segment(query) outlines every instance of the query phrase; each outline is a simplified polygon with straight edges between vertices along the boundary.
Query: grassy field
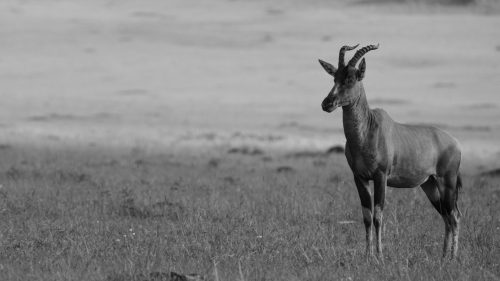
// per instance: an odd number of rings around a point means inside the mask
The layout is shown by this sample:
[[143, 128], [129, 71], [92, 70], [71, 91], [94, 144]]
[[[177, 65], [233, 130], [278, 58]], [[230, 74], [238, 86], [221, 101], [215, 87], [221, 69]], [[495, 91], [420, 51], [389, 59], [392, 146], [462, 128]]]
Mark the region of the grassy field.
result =
[[[115, 0], [5, 0], [0, 2], [0, 53], [0, 280], [145, 280], [150, 273], [199, 273], [214, 281], [290, 280], [500, 280], [500, 173], [485, 176], [480, 173], [500, 167], [500, 33], [499, 0], [409, 0], [405, 1], [291, 0], [255, 1]], [[340, 46], [359, 43], [363, 45], [380, 43], [380, 49], [367, 55], [367, 74], [363, 81], [371, 107], [383, 107], [398, 122], [432, 124], [448, 130], [463, 146], [464, 188], [459, 202], [463, 215], [458, 260], [440, 263], [444, 224], [421, 190], [388, 190], [384, 225], [385, 263], [364, 259], [364, 229], [359, 199], [343, 154], [323, 152], [330, 146], [345, 143], [340, 110], [328, 115], [321, 111], [320, 104], [333, 85], [318, 63], [318, 57], [336, 65]], [[474, 2], [467, 5], [445, 5], [451, 2]]]
[[40, 148], [2, 145], [0, 174], [0, 280], [144, 280], [139, 277], [154, 272], [195, 272], [206, 276], [208, 280], [498, 280], [500, 276], [500, 193], [498, 189], [499, 178], [467, 174], [459, 203], [463, 214], [458, 260], [451, 262], [440, 263], [444, 225], [420, 189], [388, 190], [384, 225], [385, 263], [364, 259], [364, 230], [359, 200], [343, 154], [302, 151], [277, 152], [245, 147], [217, 147], [208, 152], [201, 150], [169, 152], [136, 147], [109, 150], [95, 145], [84, 148]]

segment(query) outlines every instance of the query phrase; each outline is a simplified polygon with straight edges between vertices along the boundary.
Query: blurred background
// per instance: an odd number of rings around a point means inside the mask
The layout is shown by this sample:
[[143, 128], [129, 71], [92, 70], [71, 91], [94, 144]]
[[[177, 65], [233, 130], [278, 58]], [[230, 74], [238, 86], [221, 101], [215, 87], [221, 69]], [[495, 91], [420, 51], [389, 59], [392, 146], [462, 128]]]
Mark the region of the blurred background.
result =
[[409, 123], [431, 123], [449, 131], [461, 141], [467, 158], [500, 164], [500, 5], [498, 0], [401, 1], [287, 0], [264, 1], [226, 0], [155, 0], [141, 1], [119, 0], [5, 0], [0, 3], [0, 107], [0, 132], [3, 142], [21, 142], [34, 145], [123, 146], [138, 145], [156, 147], [166, 150], [250, 144], [271, 149], [300, 149], [321, 150], [344, 141], [340, 109], [328, 115], [319, 106], [334, 83], [318, 64], [318, 57], [337, 65], [338, 49], [345, 44], [380, 44], [380, 48], [366, 55], [367, 69], [364, 85], [371, 108], [382, 107], [397, 121]]

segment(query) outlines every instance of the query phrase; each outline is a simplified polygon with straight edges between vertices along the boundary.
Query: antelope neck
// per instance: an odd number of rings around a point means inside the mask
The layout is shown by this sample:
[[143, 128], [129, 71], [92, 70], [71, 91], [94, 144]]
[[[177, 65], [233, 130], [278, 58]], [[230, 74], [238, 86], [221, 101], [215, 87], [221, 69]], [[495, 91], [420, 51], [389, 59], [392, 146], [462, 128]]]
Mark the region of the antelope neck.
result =
[[359, 95], [357, 99], [351, 104], [342, 107], [343, 111], [343, 122], [344, 132], [348, 143], [354, 147], [360, 147], [364, 142], [366, 138], [369, 131], [371, 121], [373, 117], [368, 104], [363, 86], [360, 83], [359, 88]]

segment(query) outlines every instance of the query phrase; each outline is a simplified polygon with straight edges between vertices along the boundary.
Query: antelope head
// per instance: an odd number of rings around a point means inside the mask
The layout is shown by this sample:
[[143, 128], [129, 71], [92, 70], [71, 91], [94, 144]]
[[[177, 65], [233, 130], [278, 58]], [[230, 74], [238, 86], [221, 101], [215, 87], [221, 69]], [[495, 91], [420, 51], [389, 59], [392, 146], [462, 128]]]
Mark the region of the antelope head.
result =
[[369, 45], [358, 50], [346, 66], [344, 60], [345, 52], [353, 50], [359, 46], [359, 44], [354, 46], [344, 46], [340, 49], [339, 56], [338, 68], [336, 68], [331, 64], [320, 59], [319, 62], [328, 74], [334, 77], [334, 86], [322, 103], [322, 109], [329, 113], [333, 111], [338, 107], [348, 106], [354, 103], [359, 97], [361, 93], [361, 83], [358, 83], [364, 78], [366, 67], [366, 63], [364, 57], [361, 61], [358, 68], [355, 67], [360, 58], [369, 51], [377, 49], [380, 45]]

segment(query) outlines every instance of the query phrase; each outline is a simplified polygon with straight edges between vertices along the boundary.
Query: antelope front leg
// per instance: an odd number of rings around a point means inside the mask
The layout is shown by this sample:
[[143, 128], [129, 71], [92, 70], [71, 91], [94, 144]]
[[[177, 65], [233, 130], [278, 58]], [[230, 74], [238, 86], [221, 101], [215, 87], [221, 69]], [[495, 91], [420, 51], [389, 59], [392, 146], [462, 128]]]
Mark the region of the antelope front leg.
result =
[[374, 210], [373, 223], [375, 227], [376, 233], [376, 246], [377, 254], [379, 258], [383, 258], [382, 247], [382, 234], [381, 232], [383, 216], [383, 211], [385, 199], [386, 181], [387, 177], [385, 173], [380, 173], [374, 177]]
[[371, 232], [372, 220], [372, 214], [373, 210], [371, 196], [369, 190], [369, 185], [368, 181], [362, 179], [355, 176], [355, 182], [361, 202], [363, 215], [363, 219], [365, 227], [366, 233], [366, 257], [373, 255], [372, 248], [372, 236]]

